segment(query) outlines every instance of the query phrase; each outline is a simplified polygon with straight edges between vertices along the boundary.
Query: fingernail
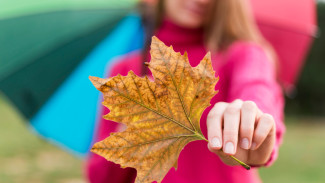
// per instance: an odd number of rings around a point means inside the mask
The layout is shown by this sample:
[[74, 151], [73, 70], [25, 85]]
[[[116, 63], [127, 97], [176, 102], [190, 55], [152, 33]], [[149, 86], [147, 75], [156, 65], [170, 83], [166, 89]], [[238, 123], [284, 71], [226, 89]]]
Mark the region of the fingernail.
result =
[[241, 144], [241, 148], [246, 149], [250, 148], [249, 147], [249, 142], [247, 138], [243, 138]]
[[220, 138], [214, 137], [213, 137], [211, 141], [211, 146], [213, 147], [217, 147], [217, 148], [221, 147], [221, 143], [219, 139]]
[[254, 141], [251, 146], [251, 150], [254, 150], [256, 147], [256, 143]]
[[224, 152], [230, 154], [234, 154], [234, 146], [232, 142], [227, 142], [225, 146]]

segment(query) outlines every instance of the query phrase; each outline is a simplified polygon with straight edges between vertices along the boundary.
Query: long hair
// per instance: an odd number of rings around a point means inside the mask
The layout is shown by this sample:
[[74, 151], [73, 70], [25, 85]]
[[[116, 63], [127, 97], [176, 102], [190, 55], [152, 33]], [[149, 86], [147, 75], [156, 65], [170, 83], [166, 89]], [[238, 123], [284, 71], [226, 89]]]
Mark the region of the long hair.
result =
[[[233, 43], [240, 40], [242, 41], [255, 42], [263, 47], [267, 55], [274, 64], [276, 64], [276, 55], [271, 45], [264, 39], [256, 25], [255, 21], [251, 12], [248, 0], [215, 0], [214, 5], [213, 14], [205, 25], [204, 28], [204, 32], [205, 44], [208, 49], [213, 52], [218, 51], [225, 50]], [[142, 15], [145, 27], [146, 40], [144, 50], [144, 60], [149, 47], [151, 38], [154, 32], [160, 25], [164, 16], [164, 11], [163, 6], [164, 0], [159, 0], [154, 3], [140, 3], [140, 11]]]

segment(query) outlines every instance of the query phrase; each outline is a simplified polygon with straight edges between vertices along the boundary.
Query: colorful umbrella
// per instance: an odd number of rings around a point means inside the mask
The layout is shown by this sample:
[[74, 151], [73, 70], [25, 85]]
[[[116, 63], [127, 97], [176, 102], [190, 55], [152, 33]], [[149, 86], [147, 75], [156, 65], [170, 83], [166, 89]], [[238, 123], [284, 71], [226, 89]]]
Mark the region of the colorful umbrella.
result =
[[279, 69], [280, 79], [286, 91], [289, 93], [294, 89], [294, 85], [303, 66], [305, 57], [309, 49], [317, 30], [316, 15], [316, 4], [314, 0], [262, 0], [251, 0], [253, 9], [259, 28], [264, 36], [272, 45], [277, 53], [279, 60]]
[[0, 88], [12, 101], [27, 118], [32, 118], [52, 93], [65, 79], [74, 68], [100, 41], [104, 39], [107, 35], [115, 26], [130, 10], [133, 0], [124, 0], [120, 1], [114, 0], [109, 1], [95, 0], [50, 0], [46, 1], [28, 0], [23, 2], [16, 0], [1, 1], [0, 10]]
[[99, 93], [93, 89], [87, 77], [91, 75], [104, 77], [105, 68], [114, 62], [114, 57], [124, 54], [137, 49], [141, 49], [143, 40], [143, 34], [140, 17], [133, 15], [129, 15], [120, 22], [107, 38], [105, 38], [69, 76], [43, 106], [31, 120], [34, 129], [49, 140], [53, 140], [67, 149], [82, 155], [86, 155], [89, 151], [92, 140], [95, 127], [96, 116], [101, 117], [101, 115], [97, 115], [97, 101], [99, 101]]
[[[86, 154], [91, 142], [96, 112], [96, 103], [98, 96], [98, 92], [92, 90], [88, 79], [89, 75], [103, 76], [105, 66], [112, 57], [140, 48], [142, 41], [142, 29], [139, 17], [132, 15], [125, 17], [135, 5], [135, 1], [129, 0], [112, 0], [108, 1], [96, 0], [54, 0], [44, 1], [28, 0], [23, 3], [14, 0], [0, 2], [0, 89], [26, 118], [30, 120], [32, 126], [39, 134], [64, 146], [71, 150], [80, 154]], [[129, 45], [131, 40], [135, 44]], [[96, 46], [96, 50], [90, 53]]]

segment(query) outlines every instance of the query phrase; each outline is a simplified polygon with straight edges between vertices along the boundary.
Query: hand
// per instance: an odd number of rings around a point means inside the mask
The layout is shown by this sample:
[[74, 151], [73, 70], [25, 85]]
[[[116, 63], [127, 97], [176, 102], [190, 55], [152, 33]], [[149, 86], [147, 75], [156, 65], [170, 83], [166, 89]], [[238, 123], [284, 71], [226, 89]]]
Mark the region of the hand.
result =
[[208, 140], [209, 140], [208, 147], [210, 151], [217, 154], [225, 164], [234, 166], [239, 164], [228, 155], [232, 155], [249, 165], [264, 165], [269, 159], [275, 143], [275, 123], [273, 117], [269, 114], [263, 113], [254, 102], [250, 101], [235, 100], [231, 103], [220, 102], [215, 104], [209, 113], [207, 118]]

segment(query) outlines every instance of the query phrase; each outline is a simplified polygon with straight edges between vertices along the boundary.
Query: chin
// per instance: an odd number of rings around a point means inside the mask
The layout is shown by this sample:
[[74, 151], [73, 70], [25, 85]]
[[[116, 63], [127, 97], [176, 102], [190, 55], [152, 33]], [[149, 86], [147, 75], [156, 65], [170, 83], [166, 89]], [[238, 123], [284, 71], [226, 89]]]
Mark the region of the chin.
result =
[[203, 21], [199, 20], [196, 21], [195, 19], [190, 19], [188, 20], [184, 20], [180, 22], [180, 24], [182, 27], [189, 28], [194, 28], [192, 29], [196, 28], [199, 28], [203, 26], [203, 22], [202, 24]]

